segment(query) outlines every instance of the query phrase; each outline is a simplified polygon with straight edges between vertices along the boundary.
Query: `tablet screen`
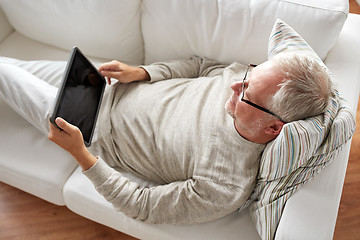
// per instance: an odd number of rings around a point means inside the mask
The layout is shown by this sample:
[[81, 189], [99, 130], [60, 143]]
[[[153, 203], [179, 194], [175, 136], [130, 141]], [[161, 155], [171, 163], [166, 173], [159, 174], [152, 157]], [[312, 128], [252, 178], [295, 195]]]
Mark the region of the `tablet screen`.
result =
[[55, 112], [53, 119], [54, 120], [59, 116], [63, 118], [70, 123], [78, 127], [82, 132], [85, 144], [89, 147], [94, 129], [100, 104], [105, 84], [105, 80], [91, 63], [83, 56], [79, 50], [74, 48], [70, 61], [65, 72], [61, 92], [59, 92]]

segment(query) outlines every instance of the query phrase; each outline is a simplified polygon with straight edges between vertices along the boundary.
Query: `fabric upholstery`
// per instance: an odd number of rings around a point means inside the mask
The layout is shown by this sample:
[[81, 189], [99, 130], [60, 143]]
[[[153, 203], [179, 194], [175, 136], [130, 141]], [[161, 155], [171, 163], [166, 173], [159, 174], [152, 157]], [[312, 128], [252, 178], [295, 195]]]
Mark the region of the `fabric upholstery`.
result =
[[139, 64], [143, 63], [143, 42], [140, 29], [141, 0], [135, 0], [129, 1], [125, 0], [107, 1], [97, 0], [85, 3], [81, 1], [64, 0], [60, 1], [34, 0], [35, 1], [17, 0], [1, 0], [0, 5], [12, 26], [20, 33], [34, 40], [64, 49], [69, 50], [74, 46], [78, 46], [85, 53], [90, 56], [109, 59], [117, 59], [128, 63]]
[[346, 5], [340, 1], [319, 0], [315, 1], [303, 0], [262, 0], [252, 1], [236, 0], [228, 1], [206, 0], [171, 0], [143, 0], [142, 30], [145, 46], [145, 64], [167, 60], [187, 58], [193, 54], [226, 63], [238, 62], [244, 64], [253, 63], [258, 64], [267, 60], [267, 39], [276, 19], [280, 18], [286, 21], [298, 30], [309, 42], [323, 60], [335, 43], [340, 30], [346, 20], [347, 12]]

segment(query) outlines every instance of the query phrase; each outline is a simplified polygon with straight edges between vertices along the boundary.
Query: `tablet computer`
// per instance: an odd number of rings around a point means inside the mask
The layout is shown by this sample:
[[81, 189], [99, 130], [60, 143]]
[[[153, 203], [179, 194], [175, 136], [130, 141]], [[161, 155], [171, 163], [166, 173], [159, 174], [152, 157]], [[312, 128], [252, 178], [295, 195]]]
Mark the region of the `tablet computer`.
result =
[[76, 46], [72, 51], [65, 70], [63, 76], [62, 82], [57, 94], [53, 110], [49, 120], [55, 125], [55, 120], [57, 117], [61, 117], [71, 124], [76, 126], [81, 130], [85, 145], [90, 146], [103, 95], [106, 83], [105, 79], [97, 70], [93, 65]]

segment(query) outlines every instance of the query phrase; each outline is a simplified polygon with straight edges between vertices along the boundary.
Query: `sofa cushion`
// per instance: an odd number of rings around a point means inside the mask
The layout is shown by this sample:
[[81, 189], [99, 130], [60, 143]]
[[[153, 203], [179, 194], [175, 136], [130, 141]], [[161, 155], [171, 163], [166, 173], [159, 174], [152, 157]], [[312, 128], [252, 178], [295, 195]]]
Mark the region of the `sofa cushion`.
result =
[[[277, 138], [271, 142], [267, 144], [260, 161], [260, 165], [257, 182], [252, 198], [256, 200], [250, 206], [251, 214], [259, 233], [263, 239], [273, 239], [285, 205], [290, 196], [318, 173], [334, 159], [347, 141], [351, 138], [355, 130], [355, 119], [350, 109], [341, 98], [337, 92], [331, 98], [324, 114], [306, 119], [292, 122], [285, 124], [281, 132]], [[269, 39], [269, 58], [283, 52], [289, 52], [299, 54], [305, 54], [314, 58], [329, 72], [329, 77], [333, 77], [325, 65], [302, 37], [284, 22], [278, 19], [275, 24]]]
[[13, 30], [12, 26], [11, 26], [6, 17], [1, 9], [0, 10], [0, 44], [3, 40], [3, 39], [7, 37]]
[[29, 38], [23, 35], [16, 31], [14, 31], [2, 41], [0, 45], [0, 56], [4, 56], [18, 59], [27, 60], [39, 60], [43, 59], [52, 60], [61, 60], [65, 61], [69, 58], [70, 50], [66, 50], [62, 49], [46, 44], [40, 42]]
[[192, 55], [199, 55], [225, 63], [230, 63], [236, 61], [244, 64], [253, 63], [260, 63], [267, 60], [267, 40], [273, 24], [277, 18], [281, 18], [295, 28], [304, 36], [323, 60], [329, 51], [333, 47], [347, 16], [348, 10], [348, 2], [333, 0], [320, 0], [316, 1], [302, 0], [276, 0], [272, 1], [264, 0], [253, 1], [247, 0], [226, 1], [208, 0], [143, 0], [142, 30], [145, 46], [145, 63], [148, 64], [153, 62], [174, 59], [186, 58]]
[[19, 0], [15, 1], [11, 0], [1, 0], [0, 5], [11, 24], [18, 32], [32, 39], [64, 49], [69, 50], [75, 45], [81, 48], [85, 54], [95, 57], [110, 59], [117, 59], [128, 63], [139, 64], [143, 63], [143, 43], [140, 28], [140, 20], [141, 0], [136, 0], [129, 1], [123, 0], [109, 0], [105, 1], [99, 0], [92, 1], [85, 4], [81, 1], [64, 0], [60, 1], [34, 0], [35, 1]]
[[60, 205], [64, 205], [63, 188], [64, 184], [77, 166], [71, 155], [66, 152], [48, 140], [46, 136], [21, 117], [14, 111], [0, 98], [0, 110], [1, 114], [0, 123], [0, 133], [1, 131], [0, 148], [1, 155], [0, 162], [0, 181], [7, 183], [55, 204]]
[[[1, 135], [0, 142], [0, 180], [58, 205], [64, 205], [64, 200], [62, 192], [63, 186], [76, 167], [77, 164], [69, 153], [59, 147], [47, 139], [47, 130], [40, 126], [47, 125], [46, 120], [42, 123], [36, 117], [30, 116], [34, 113], [30, 110], [25, 112], [30, 115], [26, 118], [22, 118], [23, 114], [16, 113], [11, 107], [11, 100], [0, 97], [0, 131]], [[42, 79], [46, 79], [51, 85], [58, 86], [62, 77], [66, 62], [38, 61], [20, 61], [15, 59], [0, 57], [1, 68], [0, 81], [7, 76], [6, 70], [13, 71], [11, 76], [19, 76], [33, 80], [32, 75]], [[31, 120], [36, 120], [37, 129], [30, 124]], [[44, 85], [38, 84], [33, 86], [40, 87], [48, 84], [44, 83]], [[39, 106], [47, 106], [44, 104], [39, 104]], [[37, 100], [42, 101], [40, 96]], [[10, 103], [8, 106], [5, 102]]]

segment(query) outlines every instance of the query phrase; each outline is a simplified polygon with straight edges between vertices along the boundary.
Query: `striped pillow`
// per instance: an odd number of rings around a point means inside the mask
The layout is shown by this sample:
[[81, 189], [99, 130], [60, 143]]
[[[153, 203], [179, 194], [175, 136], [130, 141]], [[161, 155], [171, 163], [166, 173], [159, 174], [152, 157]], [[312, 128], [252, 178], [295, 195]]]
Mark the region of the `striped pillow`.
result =
[[315, 59], [328, 73], [331, 78], [333, 78], [333, 75], [328, 69], [320, 58], [307, 42], [293, 29], [283, 21], [279, 19], [277, 19], [270, 35], [268, 43], [268, 60], [279, 53], [284, 52], [289, 52], [309, 56]]
[[279, 19], [277, 19], [271, 33], [268, 44], [268, 60], [279, 53], [284, 52], [289, 52], [303, 54], [312, 56], [316, 59], [323, 64], [320, 58], [315, 52], [301, 36], [294, 30], [284, 22]]
[[[262, 239], [273, 239], [287, 199], [298, 189], [332, 161], [337, 155], [345, 142], [349, 141], [355, 130], [355, 120], [351, 111], [345, 104], [337, 92], [331, 99], [326, 112], [322, 115], [303, 120], [292, 122], [285, 125], [280, 134], [276, 139], [268, 144], [264, 150], [260, 163], [260, 167], [256, 186], [252, 197], [253, 201], [250, 206], [250, 213], [258, 231]], [[327, 69], [323, 62], [300, 35], [281, 20], [277, 20], [270, 36], [268, 57], [270, 58], [281, 52], [293, 52], [301, 54], [311, 55], [315, 58]], [[333, 77], [328, 70], [331, 77]]]

